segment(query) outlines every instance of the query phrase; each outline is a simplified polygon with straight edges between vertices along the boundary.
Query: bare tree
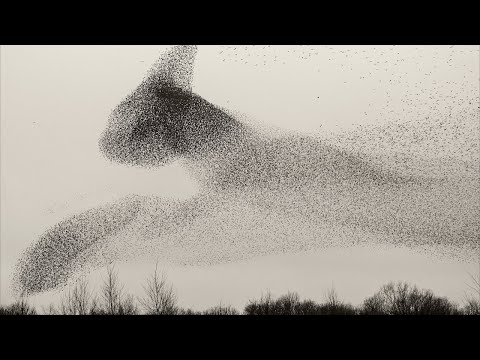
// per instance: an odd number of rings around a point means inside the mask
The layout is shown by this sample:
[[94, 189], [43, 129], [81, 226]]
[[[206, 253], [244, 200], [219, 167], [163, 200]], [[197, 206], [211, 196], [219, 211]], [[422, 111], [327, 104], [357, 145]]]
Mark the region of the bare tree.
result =
[[48, 307], [42, 307], [42, 311], [44, 315], [58, 315], [59, 313], [59, 312], [55, 306], [54, 304], [49, 304]]
[[465, 305], [462, 310], [464, 315], [480, 315], [480, 302], [476, 299], [472, 297], [465, 299]]
[[191, 309], [186, 309], [178, 308], [176, 311], [176, 315], [202, 315], [202, 312], [200, 311], [195, 311]]
[[465, 297], [465, 305], [462, 312], [466, 315], [480, 315], [480, 258], [479, 261], [479, 267], [477, 276], [469, 273], [470, 281], [467, 285], [470, 291], [470, 294], [467, 293]]
[[319, 304], [311, 300], [301, 300], [298, 294], [294, 292], [290, 292], [276, 299], [275, 300], [269, 292], [266, 296], [262, 296], [260, 300], [250, 300], [244, 310], [244, 314], [249, 315], [355, 315], [356, 311], [354, 307], [349, 304], [345, 304], [339, 300], [334, 288], [326, 293], [326, 302], [323, 304]]
[[325, 299], [325, 304], [330, 306], [335, 307], [343, 303], [339, 300], [339, 297], [335, 289], [332, 284], [332, 287], [328, 290], [326, 292], [324, 297]]
[[101, 313], [109, 315], [127, 315], [136, 314], [138, 311], [133, 296], [124, 293], [124, 286], [120, 284], [118, 274], [113, 265], [107, 267], [107, 277], [103, 283], [101, 288], [102, 308]]
[[129, 295], [124, 295], [121, 302], [118, 313], [120, 315], [137, 315], [139, 312], [138, 307], [135, 301], [135, 299], [133, 295], [127, 294]]
[[93, 295], [88, 289], [88, 282], [83, 278], [78, 280], [72, 290], [71, 287], [63, 297], [61, 301], [59, 312], [64, 315], [92, 315], [98, 313], [99, 308], [97, 299]]
[[345, 303], [341, 301], [336, 290], [333, 285], [325, 294], [324, 298], [325, 298], [324, 303], [320, 305], [318, 311], [318, 315], [354, 315], [358, 312], [351, 304]]
[[139, 299], [139, 301], [147, 314], [154, 315], [173, 315], [177, 313], [177, 298], [172, 286], [167, 283], [166, 276], [162, 272], [161, 276], [158, 272], [158, 264], [157, 264], [153, 275], [147, 280], [147, 284], [144, 286], [145, 296]]
[[24, 294], [23, 292], [18, 299], [12, 304], [6, 307], [0, 307], [0, 315], [36, 315], [37, 313], [34, 307], [33, 307], [28, 303], [27, 298]]
[[469, 273], [469, 274], [471, 282], [472, 283], [468, 284], [467, 285], [474, 295], [478, 300], [480, 303], [480, 257], [479, 260], [479, 267], [477, 276]]
[[366, 315], [383, 315], [387, 312], [385, 304], [381, 295], [377, 293], [377, 294], [374, 295], [364, 300], [363, 305], [361, 309], [361, 314]]
[[204, 311], [203, 314], [206, 315], [239, 315], [239, 314], [238, 310], [233, 307], [229, 305], [223, 305], [221, 304], [219, 305], [211, 308]]
[[118, 277], [118, 272], [115, 272], [114, 266], [107, 266], [107, 277], [102, 286], [101, 291], [101, 295], [103, 302], [103, 309], [106, 314], [113, 315], [118, 313], [121, 302], [121, 298], [123, 289], [119, 284]]
[[373, 296], [365, 300], [363, 306], [361, 314], [380, 315], [448, 315], [457, 314], [458, 310], [456, 305], [450, 302], [445, 298], [435, 296], [431, 290], [421, 290], [416, 287], [403, 282], [391, 283], [384, 286]]
[[287, 294], [279, 297], [275, 302], [275, 313], [279, 315], [297, 315], [299, 307], [300, 307], [301, 303], [298, 293], [294, 292], [288, 292]]
[[118, 274], [113, 265], [107, 267], [107, 277], [104, 281], [101, 288], [102, 307], [101, 312], [102, 314], [111, 315], [133, 315], [138, 313], [138, 309], [133, 296], [124, 293], [124, 286], [120, 284]]
[[248, 304], [244, 307], [244, 314], [249, 315], [275, 315], [276, 311], [275, 300], [270, 292], [267, 292], [266, 295], [261, 296], [260, 300], [250, 300]]
[[318, 304], [314, 301], [309, 299], [302, 301], [297, 307], [295, 315], [321, 315], [322, 313], [322, 306]]

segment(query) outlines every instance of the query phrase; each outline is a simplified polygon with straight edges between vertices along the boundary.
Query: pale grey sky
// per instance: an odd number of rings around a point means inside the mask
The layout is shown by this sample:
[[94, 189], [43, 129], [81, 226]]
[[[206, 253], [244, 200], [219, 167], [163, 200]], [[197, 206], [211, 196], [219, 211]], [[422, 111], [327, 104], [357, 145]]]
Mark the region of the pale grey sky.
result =
[[[196, 192], [196, 185], [178, 163], [156, 170], [134, 169], [108, 163], [98, 151], [97, 141], [111, 111], [141, 80], [151, 65], [168, 46], [1, 46], [1, 190], [0, 303], [12, 301], [9, 285], [14, 264], [22, 251], [50, 226], [77, 212], [131, 193], [186, 198]], [[194, 74], [193, 90], [209, 101], [241, 113], [252, 122], [327, 138], [354, 129], [359, 125], [378, 125], [394, 122], [398, 123], [445, 113], [467, 114], [464, 126], [478, 135], [478, 117], [468, 115], [478, 113], [479, 54], [477, 46], [352, 46], [284, 47], [200, 46]], [[268, 289], [277, 294], [295, 289], [303, 296], [320, 300], [325, 290], [333, 284], [345, 300], [357, 303], [389, 280], [408, 280], [458, 300], [462, 298], [469, 271], [473, 271], [476, 265], [415, 254], [406, 249], [370, 248], [353, 248], [292, 255], [273, 256], [208, 268], [166, 268], [169, 277], [177, 289], [182, 305], [202, 308], [222, 302], [242, 307], [248, 298], [259, 296]], [[133, 264], [119, 264], [120, 274], [133, 292], [140, 290], [136, 284], [154, 268], [154, 264]], [[452, 148], [477, 146], [471, 139], [458, 138], [454, 146], [446, 146], [446, 155]], [[53, 294], [45, 294], [37, 298], [40, 303], [50, 302]], [[422, 147], [406, 145], [403, 149], [422, 153]], [[424, 147], [426, 158], [439, 155]], [[438, 141], [451, 141], [450, 132]], [[390, 143], [381, 143], [382, 150], [388, 151]], [[91, 275], [93, 282], [98, 281], [97, 272]]]

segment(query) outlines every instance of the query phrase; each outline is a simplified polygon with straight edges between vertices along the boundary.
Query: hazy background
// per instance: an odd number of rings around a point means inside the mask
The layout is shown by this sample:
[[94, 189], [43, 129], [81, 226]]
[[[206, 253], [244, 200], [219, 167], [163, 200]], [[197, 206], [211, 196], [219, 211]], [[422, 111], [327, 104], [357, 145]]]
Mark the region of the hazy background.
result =
[[[196, 184], [177, 163], [154, 171], [130, 168], [107, 162], [100, 154], [97, 143], [111, 110], [138, 85], [151, 65], [168, 46], [1, 46], [1, 186], [0, 303], [5, 304], [13, 300], [9, 287], [13, 268], [21, 252], [49, 227], [68, 216], [127, 194], [153, 194], [169, 197], [188, 197], [196, 192]], [[374, 140], [376, 152], [396, 152], [429, 158], [444, 156], [472, 162], [478, 161], [479, 46], [254, 46], [200, 46], [195, 68], [193, 90], [209, 101], [241, 113], [251, 122], [310, 134], [351, 147], [344, 135], [360, 126], [379, 126], [392, 123], [431, 122], [433, 129], [446, 128], [436, 135], [436, 147], [427, 142], [403, 142], [401, 148], [391, 141]], [[249, 261], [209, 267], [163, 267], [177, 291], [181, 305], [202, 309], [220, 302], [242, 308], [247, 300], [269, 290], [278, 295], [289, 290], [299, 292], [301, 296], [321, 300], [325, 291], [333, 285], [342, 298], [355, 304], [390, 280], [406, 280], [458, 301], [463, 297], [469, 272], [474, 272], [479, 265], [412, 253], [409, 249], [360, 248], [334, 249], [301, 254], [263, 257]], [[121, 278], [132, 293], [140, 294], [142, 281], [154, 268], [154, 264], [118, 264]], [[32, 299], [42, 305], [56, 299], [57, 293], [48, 293]], [[106, 269], [101, 269], [91, 275], [92, 284], [96, 285]]]

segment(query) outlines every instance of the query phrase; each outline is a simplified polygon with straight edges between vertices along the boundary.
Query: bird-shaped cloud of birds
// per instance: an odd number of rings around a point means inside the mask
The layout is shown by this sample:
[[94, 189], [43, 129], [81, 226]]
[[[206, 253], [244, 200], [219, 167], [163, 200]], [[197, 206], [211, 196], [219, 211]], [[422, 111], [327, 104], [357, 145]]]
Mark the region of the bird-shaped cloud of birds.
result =
[[[468, 259], [479, 251], [480, 215], [478, 180], [468, 176], [452, 179], [441, 174], [429, 176], [402, 168], [389, 166], [358, 150], [363, 146], [373, 146], [378, 135], [390, 136], [387, 129], [369, 128], [344, 135], [353, 139], [350, 147], [337, 147], [335, 143], [304, 135], [264, 131], [242, 121], [228, 110], [211, 103], [192, 91], [195, 58], [198, 50], [196, 46], [176, 46], [161, 56], [138, 87], [113, 110], [99, 142], [99, 149], [108, 160], [128, 166], [155, 168], [179, 160], [200, 185], [199, 193], [186, 200], [174, 200], [151, 196], [132, 195], [65, 219], [47, 231], [24, 252], [17, 265], [13, 285], [14, 289], [24, 294], [40, 293], [64, 285], [76, 274], [104, 266], [114, 261], [155, 258], [165, 263], [181, 265], [208, 265], [242, 260], [259, 256], [368, 243], [380, 240], [392, 246], [400, 245], [421, 251], [437, 252]], [[412, 136], [423, 136], [410, 129], [403, 129]], [[263, 61], [277, 61], [273, 54]]]

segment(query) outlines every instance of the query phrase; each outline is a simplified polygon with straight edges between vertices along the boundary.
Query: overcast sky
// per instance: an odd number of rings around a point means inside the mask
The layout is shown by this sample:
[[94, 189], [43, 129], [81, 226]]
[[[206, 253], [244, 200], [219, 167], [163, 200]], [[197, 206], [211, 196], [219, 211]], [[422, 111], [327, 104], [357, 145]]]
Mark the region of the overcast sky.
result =
[[[149, 68], [167, 46], [1, 46], [1, 266], [0, 302], [4, 304], [13, 300], [9, 285], [14, 265], [21, 252], [48, 228], [61, 220], [78, 212], [128, 194], [155, 194], [160, 196], [185, 198], [195, 193], [196, 184], [177, 163], [157, 170], [133, 169], [109, 163], [100, 155], [97, 143], [111, 110], [138, 85]], [[355, 130], [359, 126], [409, 122], [430, 116], [433, 127], [447, 114], [462, 118], [461, 126], [472, 131], [452, 144], [453, 128], [442, 132], [443, 156], [451, 154], [462, 160], [475, 161], [465, 156], [478, 150], [479, 46], [304, 46], [300, 47], [286, 46], [199, 46], [192, 89], [209, 101], [242, 114], [250, 122], [308, 134], [326, 139]], [[182, 305], [200, 309], [222, 302], [241, 308], [249, 298], [256, 297], [269, 289], [277, 295], [290, 290], [299, 292], [301, 296], [321, 300], [324, 293], [333, 283], [342, 298], [356, 304], [389, 280], [408, 280], [460, 301], [465, 291], [469, 271], [475, 271], [475, 265], [413, 253], [406, 249], [378, 247], [323, 250], [304, 254], [273, 256], [213, 267], [165, 267], [170, 280], [174, 283]], [[119, 264], [120, 275], [133, 293], [141, 291], [138, 282], [154, 269], [154, 264]], [[423, 152], [426, 157], [440, 156], [425, 145], [424, 149], [408, 144], [401, 151]], [[47, 304], [55, 295], [46, 293], [36, 300]], [[398, 151], [390, 142], [380, 144], [385, 151]], [[92, 283], [97, 283], [104, 268], [91, 275]]]

